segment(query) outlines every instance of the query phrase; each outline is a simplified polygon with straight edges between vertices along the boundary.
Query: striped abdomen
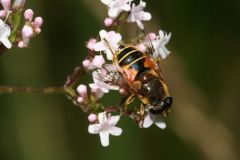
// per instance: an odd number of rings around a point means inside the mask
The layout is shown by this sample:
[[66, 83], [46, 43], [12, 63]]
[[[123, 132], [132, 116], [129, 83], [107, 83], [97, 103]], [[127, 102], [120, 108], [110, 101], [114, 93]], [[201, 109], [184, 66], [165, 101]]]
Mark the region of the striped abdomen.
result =
[[119, 66], [125, 69], [132, 69], [136, 70], [138, 75], [143, 72], [149, 69], [149, 68], [146, 67], [145, 68], [144, 63], [146, 59], [146, 55], [140, 51], [132, 47], [127, 46], [125, 47], [124, 45], [124, 47], [120, 49], [121, 50], [117, 53], [117, 57], [119, 65]]

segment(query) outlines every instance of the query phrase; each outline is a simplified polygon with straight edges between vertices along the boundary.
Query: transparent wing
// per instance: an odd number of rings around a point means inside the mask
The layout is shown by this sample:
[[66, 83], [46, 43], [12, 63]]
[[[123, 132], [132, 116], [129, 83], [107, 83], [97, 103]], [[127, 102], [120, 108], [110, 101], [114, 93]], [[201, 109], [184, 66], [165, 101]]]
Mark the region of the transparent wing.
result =
[[105, 89], [106, 93], [109, 90], [118, 90], [120, 88], [124, 88], [126, 87], [126, 83], [122, 76], [123, 75], [119, 72], [118, 67], [112, 64], [104, 64], [102, 68], [96, 69], [98, 70], [93, 71], [92, 75], [93, 77], [94, 83], [98, 85], [100, 88]]
[[140, 30], [139, 33], [141, 36], [142, 37], [139, 41], [146, 47], [146, 51], [144, 53], [149, 56], [149, 60], [156, 65], [155, 66], [153, 69], [157, 72], [157, 73], [161, 79], [163, 79], [162, 70], [161, 72], [160, 62], [162, 59], [162, 57], [161, 56], [157, 56], [155, 55], [157, 52], [155, 48], [157, 47], [157, 41], [155, 40], [151, 40], [150, 35], [145, 32], [147, 31], [143, 30]]
[[140, 29], [142, 30], [138, 30], [138, 35], [140, 35], [139, 42], [145, 46], [146, 48], [146, 49], [145, 53], [152, 57], [153, 57], [153, 54], [155, 51], [152, 41], [149, 35], [149, 34], [146, 33], [145, 28], [144, 30]]
[[171, 52], [167, 49], [166, 45], [167, 45], [171, 38], [171, 33], [166, 33], [166, 32], [161, 30], [159, 31], [159, 35], [152, 33], [147, 34], [145, 30], [140, 30], [142, 39], [140, 39], [143, 44], [146, 48], [146, 53], [149, 55], [156, 61], [162, 60], [168, 57]]

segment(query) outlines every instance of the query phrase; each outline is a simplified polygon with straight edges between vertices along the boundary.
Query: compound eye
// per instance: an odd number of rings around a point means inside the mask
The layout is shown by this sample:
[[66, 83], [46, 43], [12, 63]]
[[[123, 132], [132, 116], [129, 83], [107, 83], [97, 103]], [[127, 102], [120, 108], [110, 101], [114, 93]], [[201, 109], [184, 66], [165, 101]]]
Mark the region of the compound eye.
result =
[[164, 99], [161, 103], [162, 108], [165, 109], [169, 108], [172, 104], [173, 100], [172, 97], [168, 97]]
[[163, 112], [165, 110], [171, 107], [173, 101], [172, 97], [169, 97], [165, 98], [165, 99], [161, 101], [160, 105], [154, 106], [154, 107], [150, 109], [150, 112], [153, 114], [159, 114]]

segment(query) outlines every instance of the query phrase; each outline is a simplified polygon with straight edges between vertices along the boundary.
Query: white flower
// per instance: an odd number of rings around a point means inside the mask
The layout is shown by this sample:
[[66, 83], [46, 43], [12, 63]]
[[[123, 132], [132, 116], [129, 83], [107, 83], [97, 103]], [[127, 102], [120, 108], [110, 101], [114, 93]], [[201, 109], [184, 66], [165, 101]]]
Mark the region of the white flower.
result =
[[107, 53], [107, 58], [108, 60], [112, 60], [113, 54], [112, 52], [116, 52], [114, 51], [118, 50], [119, 46], [119, 42], [121, 41], [122, 37], [120, 34], [115, 32], [116, 31], [112, 31], [106, 32], [105, 30], [101, 30], [99, 33], [101, 39], [102, 40], [94, 45], [94, 50], [97, 51], [105, 51], [106, 55]]
[[0, 41], [6, 48], [10, 49], [12, 46], [12, 45], [8, 38], [9, 37], [11, 32], [10, 27], [6, 24], [0, 19]]
[[151, 14], [149, 12], [145, 12], [142, 10], [146, 7], [146, 3], [142, 1], [139, 2], [141, 3], [137, 6], [136, 7], [134, 3], [132, 6], [132, 8], [129, 16], [127, 20], [129, 22], [136, 22], [139, 27], [139, 28], [144, 29], [144, 26], [141, 21], [149, 21], [151, 18]]
[[157, 36], [155, 40], [152, 40], [152, 44], [154, 49], [153, 57], [156, 58], [161, 57], [161, 59], [164, 59], [171, 53], [165, 46], [169, 41], [171, 37], [171, 33], [168, 34], [163, 32], [161, 29], [159, 32], [159, 36]]
[[86, 70], [93, 70], [97, 68], [101, 68], [102, 66], [105, 62], [104, 57], [101, 55], [95, 55], [91, 62], [89, 62], [91, 61], [87, 59], [83, 61], [83, 66], [84, 66]]
[[162, 115], [156, 115], [152, 114], [149, 112], [147, 112], [147, 115], [145, 117], [143, 123], [142, 121], [139, 123], [140, 127], [146, 128], [150, 127], [153, 123], [157, 126], [162, 129], [165, 129], [166, 127], [166, 123], [164, 122], [162, 117], [160, 116]]
[[99, 134], [102, 146], [108, 146], [109, 144], [109, 134], [116, 136], [117, 136], [121, 135], [122, 131], [122, 129], [118, 127], [115, 127], [120, 118], [120, 116], [113, 116], [109, 115], [107, 118], [106, 112], [103, 112], [98, 114], [98, 119], [99, 123], [97, 124], [93, 124], [89, 125], [88, 130], [89, 133], [94, 134]]
[[95, 56], [92, 61], [91, 64], [94, 68], [101, 68], [104, 63], [105, 63], [105, 61], [102, 55], [95, 55]]
[[119, 12], [126, 11], [130, 11], [131, 9], [131, 8], [130, 4], [132, 0], [101, 0], [101, 2], [108, 6], [109, 10], [108, 9], [108, 14], [111, 18], [115, 18], [121, 13]]
[[119, 90], [119, 86], [112, 84], [115, 82], [119, 79], [119, 75], [117, 71], [117, 68], [110, 64], [106, 64], [104, 67], [93, 72], [92, 75], [94, 82], [104, 93], [108, 93], [110, 89], [111, 90]]
[[91, 89], [92, 94], [95, 94], [93, 95], [99, 99], [103, 97], [104, 93], [107, 93], [103, 91], [102, 88], [101, 88], [97, 85], [94, 83], [93, 83], [89, 84], [89, 85]]

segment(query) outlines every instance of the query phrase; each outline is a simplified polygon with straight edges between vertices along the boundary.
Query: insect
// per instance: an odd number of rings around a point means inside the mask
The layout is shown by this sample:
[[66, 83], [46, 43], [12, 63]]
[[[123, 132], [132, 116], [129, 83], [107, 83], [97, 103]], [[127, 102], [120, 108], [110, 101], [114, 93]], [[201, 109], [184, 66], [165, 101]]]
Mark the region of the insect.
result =
[[[137, 113], [140, 117], [140, 121], [144, 119], [145, 111], [148, 111], [152, 114], [157, 115], [161, 114], [164, 118], [170, 111], [173, 100], [169, 93], [167, 86], [164, 81], [161, 70], [159, 64], [159, 59], [157, 59], [152, 56], [153, 50], [146, 52], [142, 52], [131, 45], [120, 45], [119, 49], [115, 53], [111, 48], [106, 39], [105, 42], [107, 44], [113, 55], [112, 61], [112, 65], [114, 69], [110, 71], [109, 69], [102, 67], [106, 71], [105, 75], [101, 75], [101, 73], [97, 73], [98, 81], [100, 86], [107, 88], [110, 86], [118, 86], [126, 90], [126, 94], [122, 97], [122, 101], [121, 105], [124, 107], [125, 111], [128, 111], [128, 107], [134, 100], [136, 98], [140, 99], [141, 104]], [[110, 76], [114, 74], [116, 76]]]
[[147, 107], [152, 114], [161, 114], [165, 117], [170, 110], [173, 100], [169, 93], [168, 89], [163, 79], [162, 73], [159, 67], [151, 56], [150, 54], [142, 52], [131, 46], [121, 46], [119, 51], [114, 54], [113, 63], [120, 67], [120, 72], [128, 84], [129, 88], [129, 93], [126, 97], [126, 99], [124, 102], [124, 106], [127, 107], [136, 97], [140, 99], [142, 103], [140, 107], [140, 115], [143, 116]]

